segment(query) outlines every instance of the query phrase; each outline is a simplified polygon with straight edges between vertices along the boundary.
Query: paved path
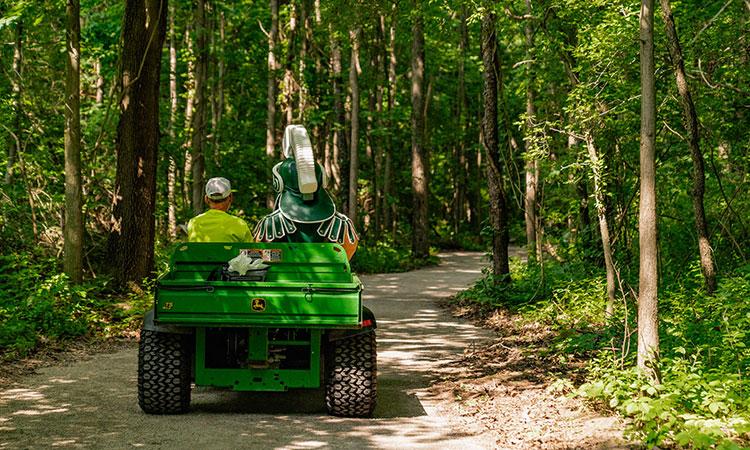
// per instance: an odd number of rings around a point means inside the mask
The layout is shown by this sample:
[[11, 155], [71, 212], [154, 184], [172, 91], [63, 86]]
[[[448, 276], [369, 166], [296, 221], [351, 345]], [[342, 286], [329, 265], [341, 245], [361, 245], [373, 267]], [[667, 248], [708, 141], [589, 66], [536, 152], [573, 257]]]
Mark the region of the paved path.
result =
[[0, 449], [49, 447], [74, 448], [242, 448], [453, 448], [458, 449], [491, 448], [494, 443], [459, 420], [440, 414], [439, 401], [427, 391], [430, 383], [456, 369], [444, 363], [459, 358], [466, 346], [489, 337], [489, 332], [453, 318], [436, 306], [435, 300], [447, 297], [463, 289], [480, 276], [485, 259], [479, 253], [455, 252], [441, 255], [440, 266], [407, 273], [364, 276], [365, 302], [375, 313], [378, 320], [379, 403], [373, 419], [346, 419], [325, 415], [322, 390], [299, 391], [283, 394], [239, 393], [205, 389], [194, 389], [190, 414], [176, 416], [149, 416], [139, 411], [136, 396], [137, 348], [94, 357], [68, 366], [47, 368], [16, 386], [0, 387]]

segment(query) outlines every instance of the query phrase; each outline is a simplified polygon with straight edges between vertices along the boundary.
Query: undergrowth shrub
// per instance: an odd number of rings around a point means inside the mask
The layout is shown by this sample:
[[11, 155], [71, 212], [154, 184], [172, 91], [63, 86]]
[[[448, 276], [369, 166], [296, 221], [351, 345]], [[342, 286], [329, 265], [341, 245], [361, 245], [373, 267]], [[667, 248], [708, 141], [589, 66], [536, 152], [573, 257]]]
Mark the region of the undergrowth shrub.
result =
[[367, 242], [361, 242], [351, 261], [352, 270], [359, 273], [382, 273], [403, 272], [430, 265], [437, 265], [437, 257], [431, 256], [426, 259], [416, 259], [412, 257], [410, 248], [396, 245], [389, 241], [378, 241], [373, 243]]
[[563, 361], [572, 356], [586, 359], [586, 379], [575, 394], [629, 418], [629, 434], [649, 448], [656, 446], [735, 449], [750, 447], [750, 352], [747, 347], [750, 342], [750, 265], [722, 277], [715, 295], [707, 296], [703, 290], [699, 265], [691, 266], [684, 277], [661, 288], [659, 299], [661, 354], [660, 367], [662, 384], [653, 384], [635, 369], [636, 345], [636, 301], [630, 296], [617, 300], [613, 317], [605, 317], [606, 294], [604, 273], [577, 263], [564, 265], [546, 261], [544, 272], [537, 266], [514, 261], [511, 266], [513, 284], [505, 286], [495, 284], [492, 276], [487, 275], [468, 290], [456, 296], [458, 301], [474, 302], [489, 308], [503, 308], [520, 315], [523, 321], [545, 323], [556, 333], [547, 350]]
[[133, 327], [153, 299], [148, 290], [114, 297], [108, 287], [108, 279], [103, 277], [78, 285], [71, 284], [66, 276], [60, 272], [59, 260], [41, 254], [20, 253], [11, 255], [0, 255], [0, 284], [3, 288], [0, 298], [0, 360], [11, 360], [27, 356], [42, 344], [52, 344], [86, 335], [93, 335], [107, 337], [117, 335], [124, 329]]

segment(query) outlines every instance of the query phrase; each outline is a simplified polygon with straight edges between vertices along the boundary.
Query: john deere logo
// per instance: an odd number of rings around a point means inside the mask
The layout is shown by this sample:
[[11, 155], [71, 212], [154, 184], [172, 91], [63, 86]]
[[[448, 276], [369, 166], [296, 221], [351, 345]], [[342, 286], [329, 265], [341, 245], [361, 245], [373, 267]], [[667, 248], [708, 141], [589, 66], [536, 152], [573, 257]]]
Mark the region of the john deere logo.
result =
[[254, 298], [253, 300], [252, 298], [251, 306], [253, 311], [261, 312], [265, 310], [266, 308], [266, 303], [265, 299], [261, 298]]

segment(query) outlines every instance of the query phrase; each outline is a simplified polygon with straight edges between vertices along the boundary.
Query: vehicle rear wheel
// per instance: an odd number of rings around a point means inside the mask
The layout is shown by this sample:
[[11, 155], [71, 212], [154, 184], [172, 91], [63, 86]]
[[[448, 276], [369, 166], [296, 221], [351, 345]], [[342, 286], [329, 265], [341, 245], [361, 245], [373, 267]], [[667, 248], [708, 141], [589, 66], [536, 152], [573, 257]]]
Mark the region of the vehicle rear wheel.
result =
[[377, 399], [377, 363], [376, 338], [374, 331], [369, 333], [357, 335], [332, 342], [333, 347], [328, 365], [326, 380], [326, 405], [329, 413], [336, 416], [355, 417], [364, 417], [371, 416], [375, 408]]
[[143, 411], [149, 414], [178, 414], [187, 412], [190, 404], [191, 388], [190, 346], [186, 335], [165, 333], [142, 329], [139, 348], [138, 369], [138, 397], [139, 405]]

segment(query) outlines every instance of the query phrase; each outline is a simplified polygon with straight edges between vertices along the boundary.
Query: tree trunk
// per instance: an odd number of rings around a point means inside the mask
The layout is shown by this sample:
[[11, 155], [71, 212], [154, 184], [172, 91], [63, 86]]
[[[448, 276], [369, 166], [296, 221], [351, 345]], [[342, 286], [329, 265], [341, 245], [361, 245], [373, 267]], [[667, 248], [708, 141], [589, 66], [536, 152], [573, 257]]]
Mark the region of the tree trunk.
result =
[[640, 253], [638, 319], [638, 353], [637, 357], [638, 367], [646, 373], [654, 380], [659, 380], [658, 364], [659, 354], [658, 313], [658, 264], [656, 192], [655, 183], [655, 115], [656, 114], [653, 34], [654, 0], [642, 0], [640, 16], [641, 100], [640, 182], [639, 241]]
[[188, 23], [185, 32], [185, 43], [188, 56], [187, 60], [186, 81], [186, 99], [184, 128], [185, 132], [183, 178], [182, 182], [183, 198], [183, 205], [192, 209], [192, 185], [191, 181], [192, 171], [192, 158], [191, 154], [192, 146], [192, 128], [194, 108], [195, 88], [195, 72], [193, 44], [190, 32], [192, 26]]
[[296, 10], [296, 2], [292, 0], [289, 6], [289, 30], [287, 36], [287, 51], [283, 83], [285, 118], [284, 128], [289, 125], [294, 123], [294, 104], [295, 83], [293, 70], [293, 66], [295, 54], [295, 43], [297, 23]]
[[5, 177], [4, 181], [6, 185], [11, 184], [13, 179], [13, 174], [17, 159], [19, 159], [21, 151], [22, 120], [23, 114], [23, 89], [22, 85], [23, 73], [23, 22], [19, 19], [16, 25], [14, 53], [11, 79], [13, 96], [13, 132], [15, 135], [8, 147], [8, 156]]
[[201, 214], [204, 209], [204, 201], [205, 146], [207, 103], [206, 89], [207, 85], [208, 54], [206, 22], [206, 9], [205, 0], [198, 0], [195, 12], [196, 41], [195, 76], [194, 112], [193, 116], [191, 157], [192, 163], [192, 205], [194, 214]]
[[412, 44], [412, 87], [411, 91], [412, 107], [411, 117], [412, 133], [412, 180], [413, 200], [412, 253], [415, 258], [429, 258], [429, 235], [428, 212], [429, 187], [427, 177], [427, 160], [425, 156], [424, 139], [425, 118], [423, 90], [425, 71], [423, 21], [422, 15], [421, 0], [414, 0], [415, 15], [412, 30], [413, 39]]
[[[271, 24], [268, 36], [268, 53], [267, 66], [268, 74], [267, 93], [266, 152], [268, 168], [268, 173], [276, 160], [275, 143], [277, 133], [276, 126], [277, 77], [278, 65], [276, 58], [276, 50], [278, 43], [279, 11], [278, 0], [269, 0], [269, 6], [271, 17]], [[273, 189], [268, 191], [266, 199], [266, 205], [269, 209], [273, 208], [275, 199]]]
[[[169, 12], [169, 76], [170, 98], [170, 112], [168, 128], [168, 132], [172, 143], [174, 143], [178, 104], [177, 79], [177, 50], [176, 45], [175, 22], [174, 16], [175, 12], [174, 6], [170, 5]], [[168, 215], [167, 230], [169, 238], [173, 240], [177, 237], [176, 211], [176, 191], [177, 165], [175, 156], [172, 151], [168, 156], [167, 181], [167, 203]]]
[[104, 91], [104, 80], [103, 76], [101, 72], [101, 61], [98, 57], [95, 61], [95, 101], [97, 105], [101, 105], [103, 103]]
[[116, 199], [109, 242], [109, 253], [116, 284], [123, 285], [127, 282], [139, 283], [152, 274], [154, 258], [156, 177], [157, 156], [159, 144], [159, 95], [162, 47], [166, 32], [167, 0], [126, 0], [123, 25], [123, 44], [120, 79], [121, 94], [120, 109], [121, 113], [116, 143], [117, 153]]
[[[392, 191], [393, 181], [392, 157], [394, 143], [390, 132], [387, 138], [387, 146], [385, 153], [383, 192], [384, 196], [384, 228], [390, 230], [395, 240], [396, 228], [395, 222], [396, 212], [396, 205], [393, 199]], [[387, 100], [388, 120], [387, 125], [390, 130], [393, 126], [392, 114], [395, 103], [395, 98], [397, 86], [396, 71], [397, 61], [395, 43], [396, 39], [397, 7], [394, 3], [389, 32], [388, 57], [388, 67]]]
[[[526, 50], [526, 118], [525, 127], [526, 139], [525, 176], [525, 189], [524, 204], [528, 261], [536, 259], [541, 261], [541, 252], [537, 252], [537, 189], [539, 174], [539, 165], [536, 155], [530, 154], [529, 149], [534, 147], [534, 122], [536, 114], [534, 85], [535, 77], [532, 67], [534, 44], [534, 34], [530, 19], [526, 19], [524, 26]], [[532, 16], [531, 0], [525, 0], [527, 15]]]
[[[615, 271], [611, 247], [611, 242], [608, 223], [605, 196], [602, 183], [602, 173], [603, 165], [598, 156], [593, 137], [589, 132], [585, 139], [594, 181], [594, 192], [596, 208], [602, 242], [603, 253], [605, 262], [607, 295], [607, 300], [605, 312], [607, 316], [611, 316], [614, 311], [615, 291]], [[586, 214], [588, 213], [586, 206]]]
[[349, 171], [348, 213], [350, 218], [354, 223], [355, 227], [358, 227], [358, 177], [359, 163], [358, 152], [359, 130], [359, 117], [360, 99], [358, 79], [361, 70], [359, 62], [359, 30], [355, 30], [350, 31], [350, 38], [352, 46], [351, 55], [351, 64], [349, 78], [352, 99], [351, 104], [351, 131], [349, 159], [350, 160]]
[[507, 213], [503, 188], [498, 139], [498, 87], [502, 82], [497, 48], [496, 33], [496, 18], [490, 8], [486, 8], [482, 21], [481, 33], [484, 85], [484, 112], [482, 124], [482, 143], [487, 159], [488, 192], [490, 200], [490, 219], [493, 230], [492, 248], [493, 270], [496, 283], [510, 283], [510, 275], [508, 253], [509, 234]]
[[709, 237], [704, 204], [705, 179], [704, 170], [704, 160], [700, 145], [699, 125], [696, 110], [686, 76], [684, 65], [684, 60], [669, 0], [660, 0], [668, 41], [669, 49], [675, 74], [676, 83], [683, 109], [683, 118], [688, 137], [693, 165], [693, 187], [692, 191], [693, 205], [701, 266], [707, 292], [711, 294], [715, 291], [717, 282], [714, 262]]
[[67, 0], [67, 37], [65, 123], [66, 121], [64, 142], [65, 152], [65, 211], [64, 234], [64, 270], [72, 282], [77, 284], [82, 282], [83, 234], [81, 172], [80, 80], [80, 7], [79, 0]]
[[[221, 167], [221, 155], [220, 150], [221, 132], [224, 104], [224, 81], [225, 63], [223, 46], [225, 41], [225, 20], [223, 11], [219, 12], [217, 5], [213, 5], [213, 11], [211, 41], [213, 68], [211, 105], [211, 145], [213, 158], [215, 167]], [[218, 32], [218, 43], [216, 40], [217, 30]]]
[[342, 190], [341, 161], [342, 154], [341, 150], [344, 146], [344, 128], [345, 124], [344, 109], [341, 90], [342, 80], [341, 48], [331, 26], [330, 29], [331, 65], [332, 75], [333, 105], [334, 113], [332, 130], [333, 134], [332, 141], [332, 171], [334, 191], [339, 194]]
[[460, 9], [459, 26], [459, 50], [457, 76], [457, 88], [455, 108], [456, 127], [457, 131], [453, 145], [453, 153], [454, 161], [451, 167], [453, 178], [453, 192], [451, 216], [453, 239], [457, 240], [463, 218], [463, 207], [465, 199], [466, 172], [465, 137], [466, 129], [463, 128], [465, 123], [463, 119], [466, 109], [465, 66], [466, 49], [468, 45], [468, 37], [466, 8], [463, 4]]

